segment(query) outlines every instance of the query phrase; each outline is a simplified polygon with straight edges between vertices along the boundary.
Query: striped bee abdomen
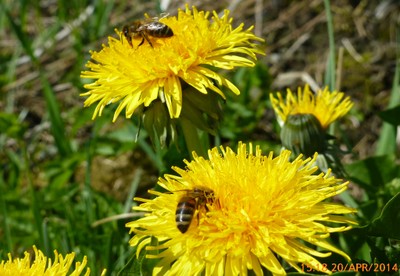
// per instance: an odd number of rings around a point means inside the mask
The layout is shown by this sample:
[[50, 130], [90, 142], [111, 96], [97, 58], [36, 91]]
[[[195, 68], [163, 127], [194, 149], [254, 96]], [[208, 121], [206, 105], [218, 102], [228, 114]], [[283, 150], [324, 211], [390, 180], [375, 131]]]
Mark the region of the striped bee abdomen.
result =
[[173, 32], [171, 28], [168, 26], [160, 22], [156, 21], [157, 22], [152, 22], [150, 23], [146, 26], [148, 34], [154, 37], [169, 37], [173, 36]]
[[182, 197], [177, 206], [175, 218], [177, 227], [181, 233], [185, 233], [188, 229], [190, 225], [194, 215], [196, 208], [197, 203], [196, 199], [197, 198], [184, 196], [185, 197]]
[[179, 202], [177, 205], [175, 216], [175, 219], [177, 227], [182, 234], [186, 233], [188, 230], [192, 221], [196, 211], [203, 210], [208, 211], [207, 204], [211, 204], [215, 201], [214, 193], [211, 189], [195, 187], [194, 189], [190, 190], [186, 190], [186, 194], [180, 198]]

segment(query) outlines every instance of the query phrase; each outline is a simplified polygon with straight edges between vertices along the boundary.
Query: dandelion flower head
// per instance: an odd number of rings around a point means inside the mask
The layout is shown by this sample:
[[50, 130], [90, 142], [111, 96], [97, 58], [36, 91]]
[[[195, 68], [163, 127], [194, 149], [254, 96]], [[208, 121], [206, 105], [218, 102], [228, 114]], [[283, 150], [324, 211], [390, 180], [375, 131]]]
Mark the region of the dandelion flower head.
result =
[[243, 23], [236, 28], [232, 28], [232, 20], [227, 9], [221, 17], [214, 11], [210, 20], [210, 12], [199, 11], [194, 7], [190, 10], [187, 5], [186, 10], [179, 10], [177, 16], [163, 17], [156, 19], [170, 28], [173, 32], [173, 36], [158, 38], [147, 35], [152, 45], [146, 41], [140, 46], [142, 38], [134, 39], [131, 46], [120, 31], [116, 31], [120, 38], [109, 37], [107, 45], [103, 45], [103, 49], [98, 52], [91, 52], [92, 60], [87, 63], [88, 71], [82, 71], [81, 78], [95, 79], [93, 82], [83, 86], [89, 91], [80, 95], [89, 97], [85, 100], [85, 107], [97, 103], [93, 118], [101, 115], [105, 106], [112, 103], [119, 103], [114, 115], [113, 122], [125, 108], [125, 117], [130, 118], [139, 106], [148, 107], [154, 100], [159, 100], [166, 104], [171, 118], [179, 118], [183, 104], [182, 99], [183, 85], [188, 85], [193, 87], [203, 94], [213, 91], [225, 98], [224, 94], [220, 88], [224, 86], [235, 94], [239, 94], [238, 88], [231, 82], [216, 72], [217, 68], [229, 70], [238, 67], [250, 67], [255, 65], [256, 53], [263, 54], [258, 45], [253, 42], [263, 40], [252, 33], [252, 27], [244, 29]]
[[[317, 270], [322, 267], [317, 258], [329, 256], [333, 252], [342, 255], [345, 259], [350, 260], [347, 254], [330, 244], [326, 239], [334, 232], [347, 231], [355, 221], [342, 215], [354, 213], [354, 209], [335, 203], [323, 201], [346, 190], [348, 182], [343, 182], [327, 173], [314, 174], [317, 170], [315, 163], [316, 156], [304, 160], [300, 157], [290, 162], [290, 151], [284, 150], [279, 156], [274, 156], [272, 152], [265, 157], [258, 146], [253, 153], [253, 147], [239, 144], [237, 153], [228, 148], [214, 148], [208, 152], [209, 160], [194, 155], [194, 160], [190, 162], [186, 161], [187, 169], [173, 168], [179, 175], [165, 175], [158, 183], [169, 192], [164, 193], [151, 191], [156, 197], [152, 199], [135, 199], [145, 202], [134, 209], [147, 212], [145, 217], [126, 224], [134, 235], [129, 243], [133, 246], [137, 246], [137, 257], [145, 248], [147, 258], [161, 258], [153, 273], [159, 275], [196, 275], [203, 273], [207, 275], [247, 275], [248, 270], [253, 270], [256, 275], [263, 275], [262, 266], [276, 275], [285, 275], [285, 270], [277, 257], [278, 255], [290, 265], [300, 272], [299, 263], [304, 263]], [[198, 209], [186, 233], [180, 233], [174, 217], [178, 203], [186, 191], [197, 188], [213, 190], [213, 201]], [[158, 245], [151, 244], [152, 237], [158, 238]], [[321, 248], [326, 252], [315, 251], [314, 246]]]
[[283, 99], [281, 93], [277, 93], [277, 99], [271, 93], [270, 97], [273, 107], [281, 122], [285, 123], [290, 115], [307, 114], [312, 114], [317, 118], [323, 128], [325, 129], [334, 121], [346, 115], [353, 105], [353, 104], [349, 97], [345, 97], [345, 93], [336, 91], [330, 92], [327, 87], [323, 90], [319, 90], [315, 95], [311, 90], [307, 84], [303, 89], [298, 87], [297, 98], [290, 89], [287, 89], [286, 100]]
[[[85, 256], [82, 262], [75, 262], [75, 269], [71, 270], [75, 256], [75, 253], [71, 253], [64, 256], [55, 250], [54, 252], [55, 256], [54, 260], [45, 256], [42, 251], [39, 250], [33, 245], [34, 255], [34, 259], [32, 263], [30, 253], [26, 252], [24, 258], [12, 258], [11, 254], [8, 254], [8, 261], [1, 260], [0, 265], [0, 275], [4, 276], [25, 275], [33, 275], [37, 276], [46, 275], [55, 275], [59, 276], [66, 275], [76, 276], [83, 275], [87, 276], [90, 275], [90, 269], [86, 268], [86, 273], [82, 274], [87, 263], [87, 257]], [[105, 270], [104, 270], [101, 275], [105, 275]]]

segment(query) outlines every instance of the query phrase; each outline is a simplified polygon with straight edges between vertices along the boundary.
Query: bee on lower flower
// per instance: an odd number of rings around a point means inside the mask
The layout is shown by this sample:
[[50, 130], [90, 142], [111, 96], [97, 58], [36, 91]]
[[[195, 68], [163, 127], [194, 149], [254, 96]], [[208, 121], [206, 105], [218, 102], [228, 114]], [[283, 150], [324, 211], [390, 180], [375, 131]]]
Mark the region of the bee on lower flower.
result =
[[200, 211], [205, 210], [207, 213], [208, 209], [207, 204], [212, 204], [215, 200], [213, 191], [209, 189], [205, 188], [196, 188], [186, 191], [185, 195], [181, 197], [177, 206], [175, 218], [177, 227], [182, 234], [186, 233], [189, 228], [194, 216], [196, 211]]

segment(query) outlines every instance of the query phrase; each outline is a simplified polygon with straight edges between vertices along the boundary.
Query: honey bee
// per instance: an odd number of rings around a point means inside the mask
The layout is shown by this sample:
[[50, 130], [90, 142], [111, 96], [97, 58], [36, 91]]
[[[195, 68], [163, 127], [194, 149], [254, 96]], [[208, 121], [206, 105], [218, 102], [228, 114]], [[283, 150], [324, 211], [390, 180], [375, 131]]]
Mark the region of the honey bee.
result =
[[214, 202], [214, 193], [212, 190], [204, 188], [195, 188], [191, 190], [187, 190], [185, 195], [181, 197], [177, 206], [175, 215], [175, 219], [177, 227], [182, 234], [186, 233], [193, 219], [196, 210], [199, 211], [204, 208], [208, 212], [207, 204]]
[[173, 36], [173, 32], [171, 28], [165, 24], [161, 23], [157, 17], [153, 18], [147, 18], [144, 20], [139, 20], [135, 21], [129, 25], [125, 25], [122, 30], [122, 36], [123, 34], [132, 48], [133, 46], [131, 41], [135, 38], [141, 37], [142, 39], [138, 47], [142, 45], [145, 40], [149, 43], [152, 48], [153, 46], [150, 40], [150, 37], [160, 38], [164, 38]]

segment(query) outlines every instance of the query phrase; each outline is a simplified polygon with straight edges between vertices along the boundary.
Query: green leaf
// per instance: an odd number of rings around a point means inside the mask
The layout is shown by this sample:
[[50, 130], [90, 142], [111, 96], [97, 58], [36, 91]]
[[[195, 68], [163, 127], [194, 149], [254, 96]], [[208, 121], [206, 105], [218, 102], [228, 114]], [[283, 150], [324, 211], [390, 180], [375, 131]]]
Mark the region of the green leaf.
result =
[[[397, 148], [396, 139], [396, 133], [397, 131], [395, 126], [391, 124], [385, 123], [382, 126], [376, 150], [376, 155], [389, 154], [395, 152]], [[400, 104], [400, 60], [398, 56], [397, 58], [396, 70], [395, 72], [388, 108], [392, 108]], [[400, 40], [398, 37], [398, 42]]]
[[399, 193], [388, 201], [384, 207], [380, 216], [373, 221], [368, 229], [369, 235], [382, 237], [395, 239], [400, 240], [400, 193]]
[[395, 178], [399, 176], [400, 172], [399, 167], [396, 163], [396, 159], [394, 155], [385, 155], [383, 156], [379, 156], [367, 158], [363, 160], [345, 166], [346, 171], [348, 174], [350, 179], [366, 189], [367, 192], [371, 193], [375, 193], [387, 183], [391, 181]]
[[386, 122], [394, 126], [399, 126], [400, 124], [400, 105], [397, 106], [386, 110], [379, 113], [378, 115]]

